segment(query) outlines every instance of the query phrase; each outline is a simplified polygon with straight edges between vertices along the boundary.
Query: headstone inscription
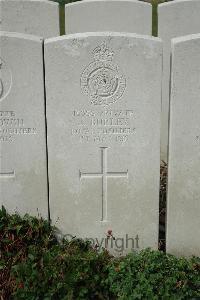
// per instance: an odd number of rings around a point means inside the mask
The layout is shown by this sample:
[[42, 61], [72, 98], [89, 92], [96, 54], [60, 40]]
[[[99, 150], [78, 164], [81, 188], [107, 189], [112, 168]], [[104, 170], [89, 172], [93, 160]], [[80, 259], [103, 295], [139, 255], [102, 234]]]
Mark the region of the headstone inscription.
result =
[[172, 79], [171, 96], [170, 119], [169, 159], [168, 199], [167, 232], [167, 251], [176, 255], [193, 255], [200, 256], [200, 197], [200, 178], [199, 174], [200, 166], [200, 121], [199, 117], [200, 105], [200, 34], [174, 39], [172, 43]]
[[46, 144], [44, 104], [44, 89], [43, 66], [43, 40], [32, 36], [15, 33], [0, 32], [0, 43], [1, 47], [0, 56], [0, 206], [3, 204], [10, 213], [17, 211], [21, 214], [28, 213], [35, 215], [41, 214], [44, 218], [48, 216], [47, 181], [46, 158]]
[[59, 36], [59, 4], [51, 1], [43, 0], [0, 0], [0, 30], [4, 31], [17, 32], [28, 34], [32, 34], [46, 38], [50, 37]]
[[148, 246], [157, 249], [158, 235], [158, 222], [160, 143], [161, 70], [162, 60], [162, 45], [159, 39], [130, 34], [114, 33], [84, 33], [46, 40], [45, 45], [46, 77], [49, 166], [50, 194], [50, 206], [52, 220], [61, 231], [69, 237], [73, 236], [90, 239], [97, 248], [108, 247], [114, 254], [127, 252], [132, 249], [137, 250]]
[[167, 162], [168, 137], [168, 133], [169, 105], [170, 83], [170, 63], [171, 43], [171, 39], [177, 37], [200, 32], [200, 0], [176, 0], [174, 1], [168, 2], [158, 5], [158, 35], [163, 41], [164, 46], [163, 53], [163, 66], [162, 107], [162, 111], [161, 138], [161, 159]]
[[66, 33], [109, 31], [130, 32], [134, 33], [151, 35], [152, 27], [152, 9], [150, 4], [142, 2], [135, 0], [86, 0], [68, 4], [65, 7], [65, 21]]

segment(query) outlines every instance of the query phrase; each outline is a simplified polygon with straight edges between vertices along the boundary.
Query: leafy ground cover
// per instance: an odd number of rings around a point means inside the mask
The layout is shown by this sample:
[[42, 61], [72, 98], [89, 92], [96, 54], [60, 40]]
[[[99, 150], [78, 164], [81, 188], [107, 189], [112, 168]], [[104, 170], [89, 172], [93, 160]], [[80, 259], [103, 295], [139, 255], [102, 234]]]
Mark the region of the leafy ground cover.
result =
[[189, 259], [181, 258], [177, 258], [171, 255], [166, 255], [164, 252], [147, 249], [138, 253], [131, 253], [125, 257], [115, 258], [111, 256], [105, 249], [99, 253], [90, 243], [75, 239], [70, 241], [64, 240], [61, 242], [57, 242], [55, 228], [50, 226], [48, 222], [39, 218], [34, 218], [27, 215], [22, 218], [16, 214], [10, 216], [3, 207], [0, 211], [0, 299], [5, 300], [14, 299], [18, 300], [22, 299], [26, 300], [89, 299], [178, 299], [200, 299], [200, 258], [194, 257]]

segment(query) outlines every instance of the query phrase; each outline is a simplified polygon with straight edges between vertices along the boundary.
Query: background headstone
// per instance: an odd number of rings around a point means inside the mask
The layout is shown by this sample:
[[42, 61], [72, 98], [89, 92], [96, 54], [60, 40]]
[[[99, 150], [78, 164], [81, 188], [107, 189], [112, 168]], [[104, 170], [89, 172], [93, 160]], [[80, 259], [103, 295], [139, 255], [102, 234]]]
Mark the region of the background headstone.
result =
[[160, 4], [158, 7], [158, 36], [162, 39], [164, 44], [163, 55], [163, 73], [162, 112], [161, 145], [161, 159], [167, 161], [168, 134], [169, 101], [170, 79], [170, 60], [171, 38], [177, 37], [189, 34], [198, 33], [200, 32], [200, 0], [179, 0]]
[[43, 66], [43, 43], [42, 39], [22, 34], [1, 32], [0, 35], [0, 136], [0, 206], [3, 205], [12, 213], [16, 210], [21, 214], [27, 213], [38, 216], [38, 213], [45, 217], [49, 216], [48, 215], [47, 180], [46, 157], [46, 142], [44, 104], [44, 89]]
[[[49, 161], [50, 198], [51, 217], [54, 224], [60, 228], [63, 233], [79, 237], [96, 239], [105, 246], [106, 235], [110, 229], [116, 239], [111, 251], [124, 253], [132, 248], [136, 250], [148, 247], [157, 248], [158, 240], [159, 177], [160, 159], [160, 123], [161, 89], [162, 44], [158, 39], [131, 34], [103, 33], [87, 33], [46, 40], [45, 45], [48, 139]], [[137, 236], [139, 241], [137, 246]]]
[[0, 0], [0, 30], [4, 31], [17, 32], [28, 34], [32, 34], [46, 38], [50, 37], [59, 36], [59, 4], [51, 1], [41, 0]]
[[68, 4], [65, 7], [65, 21], [66, 33], [90, 32], [103, 31], [111, 31], [130, 32], [134, 33], [151, 35], [152, 29], [152, 8], [150, 4], [134, 0], [89, 0], [85, 0], [74, 3]]
[[169, 160], [168, 203], [167, 228], [167, 251], [176, 255], [193, 255], [200, 256], [200, 163], [200, 120], [199, 116], [200, 108], [200, 35], [191, 35], [191, 36], [174, 39], [172, 43], [172, 82], [171, 95], [170, 118]]

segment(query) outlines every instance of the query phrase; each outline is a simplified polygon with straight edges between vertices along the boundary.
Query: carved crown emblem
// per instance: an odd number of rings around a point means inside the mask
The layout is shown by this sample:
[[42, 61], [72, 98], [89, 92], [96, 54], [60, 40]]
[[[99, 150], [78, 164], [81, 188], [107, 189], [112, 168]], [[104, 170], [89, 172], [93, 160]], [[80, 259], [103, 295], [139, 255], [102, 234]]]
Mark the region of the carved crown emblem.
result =
[[96, 105], [109, 105], [114, 103], [121, 98], [124, 92], [126, 85], [126, 80], [118, 65], [113, 63], [114, 56], [114, 52], [107, 45], [105, 41], [99, 45], [92, 51], [94, 59], [83, 71], [80, 79], [82, 93], [89, 96], [91, 104]]
[[112, 61], [114, 53], [113, 51], [108, 48], [105, 42], [104, 42], [93, 50], [94, 59], [98, 61]]

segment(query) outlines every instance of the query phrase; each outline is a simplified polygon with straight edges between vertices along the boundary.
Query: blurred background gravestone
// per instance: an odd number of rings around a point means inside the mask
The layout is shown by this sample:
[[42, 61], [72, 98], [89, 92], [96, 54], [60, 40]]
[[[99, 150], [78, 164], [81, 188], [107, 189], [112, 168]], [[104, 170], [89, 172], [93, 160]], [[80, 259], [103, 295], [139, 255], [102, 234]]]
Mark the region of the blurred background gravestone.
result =
[[0, 43], [1, 47], [0, 52], [0, 208], [3, 204], [9, 212], [13, 213], [15, 210], [22, 215], [26, 213], [36, 216], [40, 214], [47, 219], [48, 215], [47, 167], [46, 154], [45, 110], [44, 94], [43, 53], [43, 40], [37, 37], [16, 33], [0, 33]]
[[167, 162], [168, 136], [168, 129], [169, 109], [170, 87], [170, 63], [171, 41], [172, 38], [200, 32], [200, 0], [175, 0], [158, 5], [158, 36], [162, 39], [164, 44], [163, 57], [163, 71], [162, 104], [162, 111], [161, 144], [161, 159]]
[[100, 31], [129, 32], [141, 34], [151, 35], [152, 29], [152, 8], [150, 4], [134, 0], [85, 0], [65, 5], [65, 29], [66, 33], [89, 32]]
[[200, 119], [199, 117], [200, 107], [200, 34], [174, 39], [172, 45], [172, 71], [171, 94], [170, 117], [169, 162], [168, 197], [167, 230], [167, 251], [176, 255], [193, 255], [200, 256], [200, 183]]
[[40, 36], [45, 38], [57, 36], [60, 34], [59, 23], [59, 4], [51, 1], [43, 0], [0, 0], [0, 30], [3, 31], [17, 32], [35, 35]]

